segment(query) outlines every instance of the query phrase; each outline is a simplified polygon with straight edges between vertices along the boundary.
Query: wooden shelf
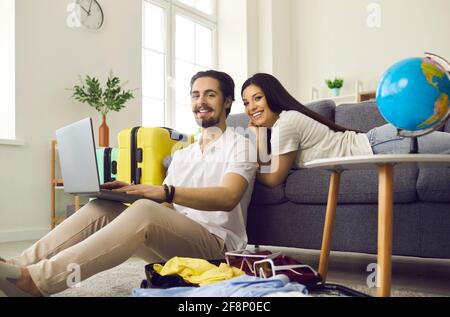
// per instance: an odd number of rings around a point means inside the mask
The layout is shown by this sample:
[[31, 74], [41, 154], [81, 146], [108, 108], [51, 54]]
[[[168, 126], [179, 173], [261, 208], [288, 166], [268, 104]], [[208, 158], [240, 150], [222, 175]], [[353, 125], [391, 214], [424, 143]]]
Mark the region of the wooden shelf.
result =
[[315, 102], [325, 100], [333, 100], [337, 106], [341, 104], [348, 103], [357, 103], [367, 101], [371, 101], [376, 99], [376, 91], [370, 90], [364, 90], [362, 81], [357, 80], [355, 84], [355, 93], [346, 95], [338, 96], [331, 96], [331, 95], [319, 97], [319, 89], [314, 87], [311, 88], [311, 94], [310, 101]]
[[358, 94], [358, 102], [361, 102], [375, 100], [376, 98], [376, 91], [366, 91]]

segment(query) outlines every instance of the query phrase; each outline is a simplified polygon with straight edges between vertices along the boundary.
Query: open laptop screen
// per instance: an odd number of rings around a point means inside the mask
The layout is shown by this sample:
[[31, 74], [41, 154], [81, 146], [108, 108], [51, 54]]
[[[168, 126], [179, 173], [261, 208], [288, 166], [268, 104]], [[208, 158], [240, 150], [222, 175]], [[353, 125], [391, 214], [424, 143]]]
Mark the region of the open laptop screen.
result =
[[64, 184], [64, 191], [73, 194], [83, 194], [100, 192], [100, 185], [97, 167], [93, 129], [91, 118], [87, 118], [67, 126], [56, 131], [56, 136], [62, 176]]

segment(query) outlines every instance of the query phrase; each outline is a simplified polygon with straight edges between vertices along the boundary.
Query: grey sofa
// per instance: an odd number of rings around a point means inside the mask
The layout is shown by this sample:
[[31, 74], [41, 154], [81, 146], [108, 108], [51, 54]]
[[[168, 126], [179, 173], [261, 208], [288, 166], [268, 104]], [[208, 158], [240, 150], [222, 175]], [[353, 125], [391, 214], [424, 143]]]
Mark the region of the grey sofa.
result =
[[[320, 250], [324, 222], [330, 174], [324, 170], [291, 170], [285, 183], [273, 189], [263, 186], [256, 181], [247, 219], [247, 230], [250, 244], [292, 247]], [[393, 255], [441, 258], [450, 258], [450, 169], [413, 168], [396, 170], [394, 178], [394, 224]], [[377, 250], [377, 206], [378, 190], [377, 171], [347, 171], [342, 174], [339, 198], [332, 243], [332, 250], [376, 254]], [[334, 101], [323, 101], [306, 105], [312, 109], [341, 125], [359, 130], [366, 131], [386, 123], [380, 114], [376, 103], [372, 102], [335, 106]], [[228, 125], [247, 127], [248, 119], [244, 113], [228, 117]], [[444, 128], [446, 132], [450, 132], [450, 121]]]

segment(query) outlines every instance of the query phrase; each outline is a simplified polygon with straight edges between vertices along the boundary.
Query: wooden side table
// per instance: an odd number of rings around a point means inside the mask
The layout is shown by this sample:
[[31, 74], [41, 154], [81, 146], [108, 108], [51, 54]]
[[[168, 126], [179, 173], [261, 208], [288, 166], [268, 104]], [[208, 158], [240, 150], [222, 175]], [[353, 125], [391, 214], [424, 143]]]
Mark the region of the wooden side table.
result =
[[450, 168], [450, 155], [418, 154], [408, 154], [404, 155], [374, 155], [324, 159], [315, 160], [305, 164], [305, 168], [314, 168], [326, 170], [332, 172], [330, 180], [329, 190], [319, 265], [319, 271], [324, 281], [326, 280], [333, 228], [338, 198], [340, 179], [340, 174], [346, 170], [355, 169], [378, 169], [379, 173], [378, 216], [378, 253], [377, 257], [378, 267], [377, 278], [380, 286], [377, 291], [377, 296], [390, 296], [391, 288], [392, 260], [393, 216], [393, 189], [394, 183], [393, 174], [394, 168], [404, 168], [416, 166], [422, 167], [445, 167]]

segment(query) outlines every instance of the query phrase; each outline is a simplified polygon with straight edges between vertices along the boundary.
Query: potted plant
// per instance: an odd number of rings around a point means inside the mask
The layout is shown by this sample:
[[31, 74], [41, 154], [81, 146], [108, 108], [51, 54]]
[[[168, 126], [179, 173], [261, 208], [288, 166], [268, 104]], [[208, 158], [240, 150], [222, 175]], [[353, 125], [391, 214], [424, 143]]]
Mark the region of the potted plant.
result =
[[80, 76], [80, 85], [75, 85], [72, 91], [74, 91], [72, 97], [78, 101], [84, 103], [86, 103], [93, 107], [102, 114], [102, 123], [99, 129], [99, 147], [109, 147], [109, 128], [106, 123], [106, 117], [109, 111], [114, 111], [118, 112], [125, 107], [126, 102], [134, 98], [134, 96], [131, 90], [123, 90], [123, 86], [127, 84], [120, 85], [120, 79], [111, 72], [106, 82], [106, 86], [102, 88], [98, 79], [87, 75], [84, 81]]
[[328, 87], [329, 88], [331, 89], [334, 96], [339, 96], [340, 94], [340, 90], [343, 86], [344, 80], [340, 78], [336, 78], [333, 80], [327, 80], [325, 81]]

